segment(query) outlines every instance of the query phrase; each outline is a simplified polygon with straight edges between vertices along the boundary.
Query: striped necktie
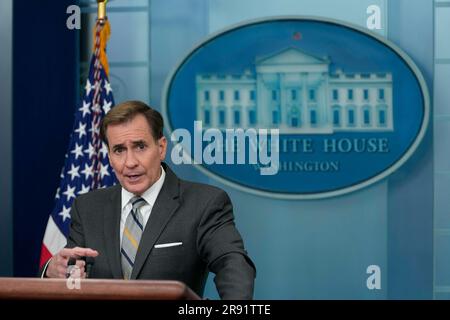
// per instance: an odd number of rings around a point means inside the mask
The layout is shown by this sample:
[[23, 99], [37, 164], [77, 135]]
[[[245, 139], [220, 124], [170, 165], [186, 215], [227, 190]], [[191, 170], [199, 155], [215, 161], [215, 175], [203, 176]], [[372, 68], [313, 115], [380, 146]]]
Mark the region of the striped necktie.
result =
[[124, 279], [130, 279], [136, 256], [136, 255], [143, 230], [143, 219], [139, 209], [147, 203], [143, 198], [139, 197], [135, 197], [131, 199], [132, 209], [127, 218], [125, 225], [122, 239], [121, 254], [121, 260], [122, 268]]

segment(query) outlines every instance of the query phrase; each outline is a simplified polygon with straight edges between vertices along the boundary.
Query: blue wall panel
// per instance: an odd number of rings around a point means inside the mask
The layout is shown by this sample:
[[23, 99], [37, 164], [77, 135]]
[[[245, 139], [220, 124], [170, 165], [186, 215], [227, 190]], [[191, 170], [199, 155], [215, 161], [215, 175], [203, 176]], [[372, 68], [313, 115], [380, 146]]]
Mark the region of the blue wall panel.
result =
[[[394, 174], [389, 180], [389, 209], [388, 274], [389, 281], [388, 298], [393, 299], [432, 299], [433, 267], [433, 136], [432, 122], [430, 123], [427, 134], [416, 152], [403, 167]], [[425, 78], [430, 90], [432, 86], [433, 60], [433, 28], [433, 1], [409, 0], [389, 1], [389, 31], [388, 38], [404, 50], [415, 61]]]

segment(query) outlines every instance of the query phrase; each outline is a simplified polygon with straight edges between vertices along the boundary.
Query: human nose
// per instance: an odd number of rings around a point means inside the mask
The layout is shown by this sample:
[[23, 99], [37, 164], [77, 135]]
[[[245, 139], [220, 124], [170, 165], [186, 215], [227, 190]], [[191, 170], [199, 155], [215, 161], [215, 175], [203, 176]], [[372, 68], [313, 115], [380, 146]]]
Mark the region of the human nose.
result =
[[128, 152], [127, 152], [125, 161], [125, 165], [130, 168], [136, 167], [138, 164], [138, 163], [137, 159], [132, 151]]

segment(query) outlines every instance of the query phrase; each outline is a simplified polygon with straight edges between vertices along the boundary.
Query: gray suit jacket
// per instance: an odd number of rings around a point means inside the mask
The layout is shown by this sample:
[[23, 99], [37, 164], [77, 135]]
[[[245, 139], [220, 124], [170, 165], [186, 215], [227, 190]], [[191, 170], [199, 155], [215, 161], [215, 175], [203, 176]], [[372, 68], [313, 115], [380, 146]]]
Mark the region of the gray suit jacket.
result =
[[[241, 236], [235, 227], [231, 201], [225, 192], [212, 186], [180, 180], [167, 165], [163, 163], [166, 174], [164, 183], [155, 203], [141, 239], [131, 277], [133, 279], [175, 280], [182, 281], [202, 297], [208, 271], [215, 273], [215, 283], [221, 299], [249, 299], [253, 297], [254, 280], [256, 271], [254, 265], [246, 253]], [[90, 278], [122, 278], [119, 231], [121, 211], [121, 185], [97, 190], [77, 197], [72, 206], [71, 213], [72, 220], [67, 247], [89, 247], [99, 252], [90, 271]], [[182, 241], [182, 245], [155, 249], [155, 245]]]

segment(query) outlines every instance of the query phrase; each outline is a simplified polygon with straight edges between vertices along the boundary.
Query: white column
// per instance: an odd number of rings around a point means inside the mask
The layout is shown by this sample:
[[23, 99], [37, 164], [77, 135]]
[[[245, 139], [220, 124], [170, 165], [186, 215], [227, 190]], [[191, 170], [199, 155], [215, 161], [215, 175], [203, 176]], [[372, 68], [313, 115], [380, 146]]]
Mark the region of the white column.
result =
[[263, 75], [259, 74], [257, 76], [256, 101], [256, 105], [257, 119], [256, 123], [258, 127], [264, 128], [268, 128], [271, 122], [269, 121], [268, 117], [271, 113], [268, 102], [268, 94], [267, 89], [263, 81]]
[[307, 81], [307, 73], [303, 73], [301, 74], [302, 92], [301, 99], [303, 107], [302, 106], [303, 111], [302, 116], [303, 114], [303, 123], [304, 127], [309, 128], [310, 128], [310, 116], [308, 108], [308, 99], [309, 89]]
[[287, 127], [289, 126], [288, 117], [287, 103], [290, 92], [286, 89], [285, 82], [286, 74], [280, 74], [280, 95], [281, 93], [280, 100], [280, 126]]

